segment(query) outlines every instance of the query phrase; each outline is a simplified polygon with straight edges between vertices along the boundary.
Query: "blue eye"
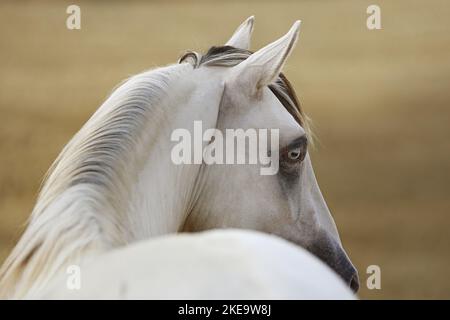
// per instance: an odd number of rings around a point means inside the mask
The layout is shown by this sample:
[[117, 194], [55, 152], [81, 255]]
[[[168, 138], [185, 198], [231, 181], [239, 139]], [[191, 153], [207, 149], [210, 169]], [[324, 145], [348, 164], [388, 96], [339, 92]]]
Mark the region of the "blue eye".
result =
[[307, 151], [307, 140], [306, 136], [302, 136], [302, 137], [296, 139], [292, 142], [290, 144], [286, 149], [285, 151], [287, 158], [288, 161], [292, 162], [296, 162], [303, 161], [306, 155]]
[[295, 149], [288, 151], [288, 155], [289, 159], [294, 161], [296, 160], [300, 160], [302, 153], [300, 148], [295, 148]]

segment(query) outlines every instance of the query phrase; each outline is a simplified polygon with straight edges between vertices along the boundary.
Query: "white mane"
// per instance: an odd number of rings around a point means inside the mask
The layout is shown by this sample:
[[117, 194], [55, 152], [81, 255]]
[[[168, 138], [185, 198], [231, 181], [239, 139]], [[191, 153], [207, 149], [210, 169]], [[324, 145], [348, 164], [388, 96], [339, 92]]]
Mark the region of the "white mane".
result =
[[146, 160], [144, 156], [152, 144], [152, 139], [167, 114], [164, 104], [171, 85], [179, 76], [192, 68], [187, 64], [178, 64], [145, 72], [130, 78], [119, 86], [64, 148], [49, 170], [31, 217], [29, 225], [19, 242], [0, 270], [0, 297], [15, 290], [15, 295], [20, 296], [34, 284], [42, 284], [71, 259], [76, 259], [91, 252], [95, 252], [125, 244], [131, 240], [128, 216], [128, 201], [133, 183]]

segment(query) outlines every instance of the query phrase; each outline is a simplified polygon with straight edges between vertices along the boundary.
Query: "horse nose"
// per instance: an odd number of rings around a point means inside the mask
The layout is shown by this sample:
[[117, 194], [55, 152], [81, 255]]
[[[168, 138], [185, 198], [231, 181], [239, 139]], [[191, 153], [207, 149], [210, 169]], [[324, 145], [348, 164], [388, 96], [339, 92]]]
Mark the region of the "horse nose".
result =
[[356, 269], [351, 262], [344, 250], [338, 247], [335, 257], [338, 259], [331, 259], [331, 261], [326, 261], [330, 267], [336, 271], [341, 277], [344, 281], [351, 289], [355, 294], [359, 289], [359, 278], [358, 273]]
[[345, 262], [339, 268], [339, 264], [335, 270], [343, 279], [355, 294], [359, 289], [360, 284], [359, 283], [359, 278], [358, 273], [356, 269], [347, 258], [347, 261]]
[[319, 258], [335, 271], [352, 290], [355, 294], [359, 288], [359, 279], [357, 270], [352, 263], [345, 252], [340, 243], [333, 238], [325, 233], [322, 233], [307, 249]]
[[355, 268], [355, 272], [354, 274], [351, 278], [350, 283], [350, 287], [355, 294], [359, 289], [359, 278]]

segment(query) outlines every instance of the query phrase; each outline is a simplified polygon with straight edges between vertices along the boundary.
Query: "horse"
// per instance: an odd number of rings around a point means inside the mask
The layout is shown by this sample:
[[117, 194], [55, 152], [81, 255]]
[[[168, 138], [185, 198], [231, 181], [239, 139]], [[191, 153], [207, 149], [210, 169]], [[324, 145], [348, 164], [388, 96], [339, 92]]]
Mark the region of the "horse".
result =
[[[356, 293], [359, 283], [357, 271], [343, 248], [336, 226], [316, 180], [308, 150], [311, 140], [308, 118], [299, 103], [294, 90], [282, 70], [297, 41], [301, 21], [296, 21], [284, 36], [253, 53], [249, 49], [254, 20], [253, 15], [242, 23], [225, 45], [212, 47], [205, 55], [189, 50], [174, 64], [150, 70], [131, 77], [118, 86], [67, 144], [48, 171], [26, 229], [0, 270], [0, 296], [8, 298], [39, 297], [51, 281], [69, 265], [79, 265], [94, 261], [105, 253], [129, 246], [134, 243], [170, 234], [228, 228], [249, 229], [275, 235], [304, 248], [327, 264]], [[279, 168], [276, 174], [261, 175], [259, 164], [234, 165], [202, 162], [175, 164], [171, 157], [173, 146], [172, 133], [181, 128], [193, 133], [195, 121], [201, 121], [203, 128], [213, 130], [242, 129], [264, 129], [277, 130], [279, 144], [270, 144], [268, 154], [280, 155], [271, 159]], [[203, 148], [214, 141], [201, 141]]]

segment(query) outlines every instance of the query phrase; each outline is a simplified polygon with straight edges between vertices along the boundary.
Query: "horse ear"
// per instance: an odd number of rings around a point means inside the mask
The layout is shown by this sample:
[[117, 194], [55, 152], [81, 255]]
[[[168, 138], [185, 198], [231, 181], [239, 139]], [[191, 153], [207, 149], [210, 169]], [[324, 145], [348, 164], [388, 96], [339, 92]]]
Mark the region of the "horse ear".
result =
[[236, 48], [248, 50], [250, 47], [251, 34], [252, 34], [254, 22], [254, 16], [251, 16], [245, 20], [236, 30], [233, 35], [228, 41], [225, 45], [230, 46], [236, 47]]
[[270, 84], [278, 77], [288, 57], [292, 51], [298, 38], [300, 25], [300, 21], [296, 21], [288, 32], [284, 36], [272, 43], [264, 47], [253, 54], [244, 61], [232, 68], [230, 75], [229, 83], [232, 83], [240, 88], [247, 88], [250, 90], [249, 94], [253, 96], [258, 94], [261, 89]]

